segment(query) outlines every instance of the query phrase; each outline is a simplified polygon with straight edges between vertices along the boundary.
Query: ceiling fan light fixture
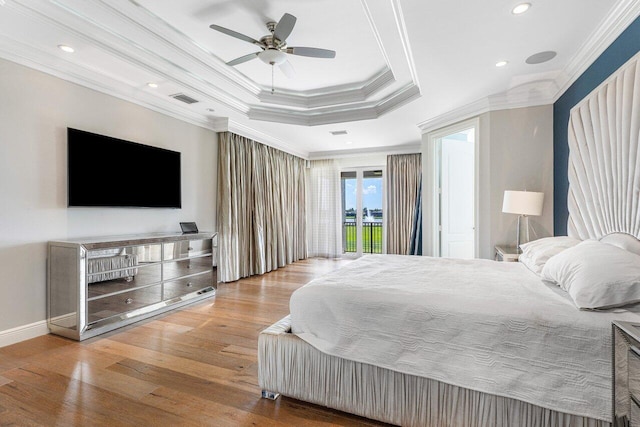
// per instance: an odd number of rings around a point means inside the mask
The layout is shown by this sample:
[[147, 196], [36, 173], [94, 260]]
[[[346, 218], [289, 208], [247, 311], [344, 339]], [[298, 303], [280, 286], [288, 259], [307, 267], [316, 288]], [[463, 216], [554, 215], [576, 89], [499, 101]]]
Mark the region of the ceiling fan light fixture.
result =
[[58, 44], [58, 48], [63, 51], [67, 53], [74, 53], [75, 51], [75, 49], [67, 45], [60, 44], [59, 46]]
[[531, 8], [531, 3], [522, 3], [520, 4], [519, 4], [512, 9], [512, 13], [515, 15], [518, 15], [524, 13], [529, 10], [530, 6]]
[[287, 55], [286, 53], [276, 49], [266, 49], [258, 54], [258, 58], [265, 63], [269, 65], [279, 65], [287, 61]]

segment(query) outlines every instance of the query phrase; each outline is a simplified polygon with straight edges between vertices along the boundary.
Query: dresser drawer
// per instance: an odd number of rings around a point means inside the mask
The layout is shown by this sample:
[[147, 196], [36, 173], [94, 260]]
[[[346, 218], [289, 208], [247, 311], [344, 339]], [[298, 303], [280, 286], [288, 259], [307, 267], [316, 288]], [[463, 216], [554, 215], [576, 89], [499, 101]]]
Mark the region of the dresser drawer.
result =
[[129, 276], [108, 280], [99, 281], [91, 280], [93, 275], [88, 275], [88, 296], [90, 299], [99, 296], [126, 290], [157, 283], [161, 282], [161, 264], [148, 264], [129, 269], [123, 271], [132, 274]]
[[163, 264], [163, 280], [169, 280], [180, 277], [209, 271], [213, 269], [212, 256], [210, 255], [203, 257], [195, 258], [172, 262], [167, 262]]
[[164, 283], [164, 299], [171, 299], [200, 290], [207, 287], [214, 286], [215, 282], [215, 276], [213, 270], [202, 274]]
[[164, 244], [164, 260], [170, 260], [212, 254], [212, 239], [205, 239], [203, 240], [195, 240], [172, 242]]
[[629, 346], [628, 357], [627, 378], [629, 397], [629, 416], [630, 426], [640, 426], [640, 348], [634, 345]]
[[88, 301], [88, 321], [90, 324], [110, 317], [118, 315], [162, 301], [162, 284], [148, 287]]

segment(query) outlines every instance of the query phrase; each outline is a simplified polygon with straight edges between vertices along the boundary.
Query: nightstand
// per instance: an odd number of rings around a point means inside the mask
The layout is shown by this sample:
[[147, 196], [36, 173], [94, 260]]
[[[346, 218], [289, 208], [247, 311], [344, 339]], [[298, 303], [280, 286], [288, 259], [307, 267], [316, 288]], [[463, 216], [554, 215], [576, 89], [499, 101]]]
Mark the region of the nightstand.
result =
[[514, 246], [500, 245], [496, 245], [495, 248], [495, 261], [512, 262], [517, 262], [520, 254], [516, 247]]
[[640, 425], [640, 324], [628, 322], [613, 321], [613, 358], [612, 363], [614, 367], [613, 380], [613, 400], [614, 420], [613, 427]]

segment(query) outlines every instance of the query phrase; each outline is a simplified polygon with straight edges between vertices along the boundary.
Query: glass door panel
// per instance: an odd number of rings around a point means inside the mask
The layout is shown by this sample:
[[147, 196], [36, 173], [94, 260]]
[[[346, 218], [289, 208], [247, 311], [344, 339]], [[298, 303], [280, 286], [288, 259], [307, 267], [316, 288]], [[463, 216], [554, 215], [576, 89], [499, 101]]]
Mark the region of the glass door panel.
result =
[[363, 213], [362, 230], [362, 247], [363, 253], [370, 253], [381, 254], [383, 245], [383, 187], [382, 170], [365, 170], [363, 172], [362, 199]]
[[365, 253], [383, 253], [383, 224], [384, 220], [383, 209], [383, 169], [360, 169], [355, 171], [346, 171], [341, 173], [342, 195], [343, 253], [352, 253], [358, 255]]
[[342, 204], [342, 231], [343, 253], [357, 253], [358, 220], [357, 209], [357, 176], [355, 171], [341, 172]]

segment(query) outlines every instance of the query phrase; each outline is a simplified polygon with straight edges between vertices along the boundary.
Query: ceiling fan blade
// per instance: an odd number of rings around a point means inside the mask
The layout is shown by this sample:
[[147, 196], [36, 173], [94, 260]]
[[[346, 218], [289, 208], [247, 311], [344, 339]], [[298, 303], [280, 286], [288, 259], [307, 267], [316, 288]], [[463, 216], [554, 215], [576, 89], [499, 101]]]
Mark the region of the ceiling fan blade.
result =
[[227, 65], [234, 66], [251, 60], [258, 57], [259, 52], [255, 52], [250, 54], [242, 56], [226, 63]]
[[291, 63], [288, 61], [286, 61], [279, 65], [280, 69], [287, 78], [291, 79], [295, 78], [296, 74], [295, 70]]
[[291, 33], [295, 25], [297, 19], [295, 16], [285, 13], [277, 24], [274, 33], [275, 38], [281, 41], [285, 41], [286, 39]]
[[261, 42], [243, 34], [237, 32], [214, 24], [211, 24], [210, 28], [220, 32], [236, 38], [260, 46], [264, 46]]
[[286, 49], [287, 53], [300, 56], [304, 56], [318, 58], [335, 58], [336, 52], [332, 50], [322, 49], [318, 48], [302, 47], [290, 47]]

